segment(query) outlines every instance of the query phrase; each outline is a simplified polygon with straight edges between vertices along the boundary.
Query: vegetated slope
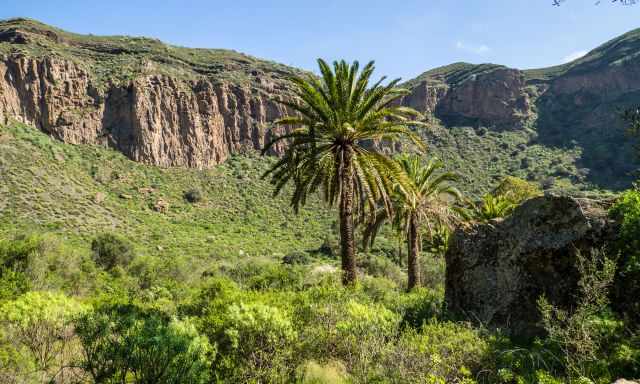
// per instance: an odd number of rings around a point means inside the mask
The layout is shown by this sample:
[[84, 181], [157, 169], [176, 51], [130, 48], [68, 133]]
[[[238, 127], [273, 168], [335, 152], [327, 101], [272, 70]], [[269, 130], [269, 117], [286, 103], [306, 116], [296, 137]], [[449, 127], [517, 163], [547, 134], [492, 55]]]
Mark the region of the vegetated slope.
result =
[[[233, 157], [224, 164], [208, 170], [180, 168], [163, 169], [134, 162], [115, 151], [93, 146], [64, 144], [33, 128], [20, 124], [0, 127], [0, 237], [32, 231], [58, 232], [86, 245], [97, 233], [110, 232], [123, 234], [137, 245], [140, 252], [164, 258], [181, 258], [200, 261], [194, 266], [202, 266], [208, 258], [235, 258], [239, 255], [274, 257], [278, 259], [288, 252], [316, 249], [323, 243], [324, 237], [332, 233], [333, 213], [318, 200], [312, 201], [295, 216], [286, 197], [272, 198], [272, 187], [259, 178], [272, 160], [254, 155]], [[201, 193], [201, 200], [190, 204], [183, 195], [193, 189]]]

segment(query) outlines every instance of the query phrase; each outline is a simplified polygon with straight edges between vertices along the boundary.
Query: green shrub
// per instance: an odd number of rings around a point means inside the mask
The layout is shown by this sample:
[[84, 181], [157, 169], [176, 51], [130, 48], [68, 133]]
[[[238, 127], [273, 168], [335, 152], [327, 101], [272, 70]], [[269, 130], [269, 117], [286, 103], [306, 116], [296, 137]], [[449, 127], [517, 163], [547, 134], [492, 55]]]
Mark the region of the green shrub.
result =
[[301, 371], [301, 383], [306, 384], [340, 384], [347, 383], [349, 378], [345, 368], [343, 364], [337, 361], [330, 361], [325, 364], [321, 364], [315, 361], [308, 361], [301, 366], [299, 370]]
[[195, 189], [191, 189], [187, 191], [186, 191], [183, 196], [186, 201], [190, 203], [196, 203], [201, 201], [203, 197], [202, 198], [202, 194], [199, 190]]
[[311, 256], [307, 252], [301, 251], [294, 251], [289, 253], [282, 258], [282, 263], [290, 265], [303, 265], [310, 264], [313, 260]]
[[112, 271], [116, 266], [124, 267], [128, 266], [130, 262], [134, 259], [135, 254], [132, 244], [126, 240], [114, 234], [107, 233], [98, 236], [92, 241], [91, 246], [95, 263], [108, 271]]
[[619, 265], [614, 294], [614, 306], [632, 319], [631, 323], [636, 325], [635, 329], [640, 330], [640, 285], [640, 189], [634, 189], [624, 193], [611, 209], [610, 214], [621, 222], [619, 237], [617, 244], [617, 249], [620, 253]]
[[269, 259], [256, 258], [243, 260], [230, 266], [222, 266], [220, 269], [224, 274], [246, 288], [260, 290], [301, 290], [304, 284], [305, 270], [303, 266], [293, 265], [281, 264]]
[[419, 330], [408, 328], [402, 333], [397, 343], [386, 350], [382, 365], [382, 376], [391, 382], [418, 383], [431, 382], [439, 383], [468, 382], [486, 365], [486, 360], [489, 349], [488, 344], [477, 331], [465, 325], [448, 322], [441, 323], [433, 321], [423, 325]]
[[578, 300], [571, 312], [553, 306], [542, 296], [538, 301], [544, 327], [548, 335], [548, 341], [558, 349], [568, 377], [575, 379], [583, 377], [604, 377], [608, 380], [615, 380], [615, 377], [606, 377], [610, 375], [608, 364], [607, 350], [615, 341], [615, 335], [622, 334], [623, 323], [612, 317], [609, 307], [609, 291], [614, 279], [616, 267], [616, 262], [608, 257], [601, 251], [593, 251], [590, 257], [578, 254], [577, 265], [580, 275]]
[[19, 236], [12, 240], [0, 240], [0, 265], [5, 268], [17, 271], [27, 271], [32, 259], [43, 253], [44, 249], [44, 244], [41, 237], [33, 235], [29, 235], [27, 236]]
[[501, 182], [493, 191], [492, 194], [497, 197], [504, 197], [508, 199], [513, 203], [517, 205], [525, 201], [534, 197], [543, 195], [543, 191], [535, 184], [512, 176], [506, 176]]
[[442, 256], [426, 257], [421, 257], [419, 261], [421, 266], [421, 274], [422, 286], [434, 290], [443, 290], [444, 288], [446, 273], [446, 261], [443, 254]]
[[82, 311], [82, 307], [75, 301], [61, 294], [45, 292], [29, 292], [14, 300], [4, 303], [0, 308], [0, 323], [2, 327], [2, 340], [0, 340], [0, 348], [13, 357], [14, 368], [21, 366], [32, 367], [32, 372], [14, 372], [13, 375], [20, 378], [19, 382], [26, 381], [48, 382], [54, 378], [70, 365], [74, 356], [72, 347], [73, 335], [72, 318]]
[[209, 363], [213, 350], [206, 339], [198, 334], [195, 327], [190, 321], [173, 319], [158, 311], [145, 309], [133, 305], [118, 304], [102, 306], [76, 319], [75, 327], [83, 349], [83, 359], [80, 365], [95, 382], [124, 382], [128, 377], [132, 377], [136, 383], [207, 383], [209, 376]]
[[213, 363], [213, 372], [216, 379], [223, 382], [283, 382], [294, 375], [294, 369], [291, 363], [293, 356], [293, 343], [297, 335], [289, 316], [277, 308], [257, 303], [246, 304], [240, 303], [229, 305], [223, 313], [212, 313], [203, 319], [202, 326], [212, 342], [218, 347], [218, 353]]
[[432, 320], [440, 317], [442, 313], [444, 294], [442, 290], [437, 291], [425, 288], [417, 288], [402, 297], [402, 307], [398, 308], [403, 312], [402, 323], [403, 326], [418, 329], [424, 324], [432, 321]]
[[29, 290], [31, 285], [29, 280], [25, 273], [4, 267], [0, 267], [0, 302], [17, 297]]
[[393, 281], [398, 285], [401, 286], [405, 284], [406, 276], [399, 267], [386, 257], [372, 254], [360, 254], [358, 261], [358, 266], [368, 275], [376, 277], [383, 277]]

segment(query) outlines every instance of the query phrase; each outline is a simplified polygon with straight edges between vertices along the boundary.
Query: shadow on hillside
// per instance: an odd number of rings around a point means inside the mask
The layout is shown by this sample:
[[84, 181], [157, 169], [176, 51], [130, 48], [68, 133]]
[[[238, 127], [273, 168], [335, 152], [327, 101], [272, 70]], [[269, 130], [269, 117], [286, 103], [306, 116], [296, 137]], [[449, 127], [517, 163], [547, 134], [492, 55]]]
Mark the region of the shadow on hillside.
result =
[[[581, 148], [582, 156], [576, 165], [587, 182], [599, 188], [617, 191], [629, 188], [637, 177], [636, 171], [640, 168], [640, 159], [634, 148], [635, 141], [625, 134], [624, 123], [620, 117], [620, 111], [633, 105], [640, 103], [640, 92], [627, 94], [615, 100], [603, 102], [595, 95], [564, 96], [542, 97], [537, 101], [538, 117], [537, 128], [538, 134], [537, 143], [547, 146], [569, 149]], [[580, 99], [580, 106], [575, 102]]]

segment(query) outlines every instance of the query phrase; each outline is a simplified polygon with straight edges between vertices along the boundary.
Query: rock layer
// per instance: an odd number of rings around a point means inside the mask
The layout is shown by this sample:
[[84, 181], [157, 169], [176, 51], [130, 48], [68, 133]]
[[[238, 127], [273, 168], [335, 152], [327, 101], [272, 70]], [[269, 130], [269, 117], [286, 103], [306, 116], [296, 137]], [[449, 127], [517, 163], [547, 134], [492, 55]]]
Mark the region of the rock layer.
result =
[[461, 317], [480, 323], [491, 328], [502, 328], [515, 335], [532, 336], [539, 332], [537, 301], [542, 294], [553, 304], [568, 310], [575, 302], [579, 277], [576, 260], [578, 253], [586, 254], [615, 239], [615, 223], [607, 217], [606, 208], [591, 200], [566, 197], [543, 196], [529, 200], [517, 208], [508, 219], [487, 224], [476, 224], [455, 231], [446, 256], [446, 285], [445, 296], [447, 309]]
[[[0, 116], [3, 120], [14, 119], [33, 125], [59, 139], [72, 144], [107, 144], [121, 151], [134, 160], [164, 166], [210, 167], [223, 161], [231, 154], [244, 148], [261, 149], [269, 138], [267, 128], [270, 122], [285, 113], [285, 108], [270, 98], [277, 94], [268, 82], [261, 89], [224, 82], [216, 82], [203, 78], [199, 80], [183, 80], [163, 75], [151, 75], [138, 77], [125, 86], [112, 85], [100, 90], [94, 85], [90, 74], [75, 62], [53, 57], [35, 58], [21, 56], [8, 56], [0, 60]], [[282, 145], [274, 148], [273, 153], [281, 153]]]

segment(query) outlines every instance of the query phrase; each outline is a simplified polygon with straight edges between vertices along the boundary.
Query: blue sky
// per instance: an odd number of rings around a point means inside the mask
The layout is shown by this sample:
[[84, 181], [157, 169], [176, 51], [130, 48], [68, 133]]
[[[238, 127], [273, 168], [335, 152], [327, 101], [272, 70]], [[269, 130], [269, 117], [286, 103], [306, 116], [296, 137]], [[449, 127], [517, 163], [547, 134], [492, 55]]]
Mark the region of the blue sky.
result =
[[607, 0], [596, 6], [594, 0], [568, 0], [560, 7], [551, 6], [552, 0], [403, 0], [399, 1], [357, 0], [294, 1], [204, 0], [185, 1], [141, 0], [82, 1], [78, 0], [16, 1], [4, 0], [0, 12], [0, 18], [27, 16], [74, 32], [100, 34], [121, 34], [156, 37], [168, 43], [191, 47], [228, 48], [291, 65], [313, 70], [317, 56], [329, 59], [342, 58], [361, 61], [376, 60], [379, 74], [408, 79], [434, 67], [458, 61], [478, 63], [491, 62], [519, 68], [534, 68], [558, 64], [577, 56], [618, 35], [640, 26], [640, 6], [609, 5]]

